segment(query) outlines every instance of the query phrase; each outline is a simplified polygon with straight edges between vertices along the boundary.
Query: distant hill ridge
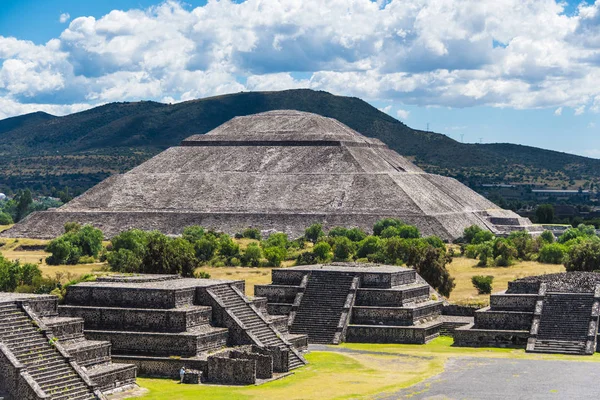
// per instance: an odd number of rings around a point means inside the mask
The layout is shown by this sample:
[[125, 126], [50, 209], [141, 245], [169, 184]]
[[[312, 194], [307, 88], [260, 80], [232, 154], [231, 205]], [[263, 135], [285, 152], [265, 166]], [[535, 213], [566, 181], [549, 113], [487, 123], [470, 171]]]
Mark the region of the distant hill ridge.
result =
[[551, 176], [566, 180], [588, 180], [600, 176], [600, 160], [532, 147], [509, 144], [463, 144], [441, 134], [413, 129], [358, 98], [337, 96], [321, 91], [300, 89], [274, 92], [245, 92], [189, 101], [172, 105], [148, 101], [128, 103], [112, 103], [62, 117], [56, 117], [41, 112], [0, 120], [0, 185], [48, 189], [52, 186], [69, 186], [83, 191], [110, 174], [127, 170], [168, 147], [176, 145], [191, 134], [203, 134], [234, 117], [279, 109], [292, 109], [311, 112], [336, 119], [367, 136], [380, 139], [397, 152], [414, 160], [416, 164], [428, 171], [457, 177], [490, 181], [525, 180], [538, 176]]

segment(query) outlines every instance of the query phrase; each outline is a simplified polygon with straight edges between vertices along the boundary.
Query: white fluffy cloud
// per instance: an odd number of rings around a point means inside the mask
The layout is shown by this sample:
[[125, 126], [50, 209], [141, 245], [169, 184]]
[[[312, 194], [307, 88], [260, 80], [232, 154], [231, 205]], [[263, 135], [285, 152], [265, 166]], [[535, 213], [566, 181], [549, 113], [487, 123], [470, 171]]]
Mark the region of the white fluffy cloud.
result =
[[400, 118], [402, 120], [408, 119], [409, 117], [410, 112], [406, 110], [400, 109], [398, 109], [396, 113], [399, 119]]
[[[0, 100], [23, 107], [9, 107], [1, 112], [35, 109], [35, 105], [52, 105], [54, 112], [66, 112], [77, 105], [143, 99], [181, 101], [204, 96], [244, 90], [278, 90], [292, 88], [313, 88], [371, 99], [398, 101], [404, 104], [453, 107], [490, 106], [522, 109], [552, 107], [558, 116], [564, 107], [572, 108], [576, 113], [600, 111], [600, 1], [580, 5], [574, 15], [565, 15], [562, 1], [548, 0], [395, 0], [375, 2], [368, 0], [248, 0], [239, 4], [226, 0], [210, 0], [205, 6], [192, 9], [182, 3], [169, 1], [145, 10], [113, 11], [101, 18], [75, 17], [59, 37], [40, 45], [14, 38], [0, 37]], [[405, 119], [409, 113], [398, 109], [397, 116]], [[64, 13], [59, 20], [65, 24], [71, 17]]]
[[61, 13], [59, 17], [59, 22], [61, 23], [65, 23], [69, 21], [70, 19], [71, 18], [69, 13]]

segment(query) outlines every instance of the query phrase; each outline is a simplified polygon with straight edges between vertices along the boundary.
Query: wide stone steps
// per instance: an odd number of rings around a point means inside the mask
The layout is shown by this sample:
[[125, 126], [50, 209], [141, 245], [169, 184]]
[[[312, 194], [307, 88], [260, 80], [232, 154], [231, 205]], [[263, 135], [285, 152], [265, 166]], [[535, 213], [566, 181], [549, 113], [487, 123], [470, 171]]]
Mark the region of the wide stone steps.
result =
[[333, 344], [347, 298], [351, 288], [354, 276], [350, 274], [346, 275], [321, 271], [313, 271], [308, 278], [307, 285], [290, 330], [291, 333], [307, 334], [310, 343], [324, 343]]
[[[262, 344], [269, 346], [276, 346], [282, 349], [287, 348], [292, 349], [269, 325], [232, 287], [228, 285], [226, 286], [220, 286], [210, 289], [214, 293], [230, 312], [243, 323], [250, 333], [257, 337]], [[294, 351], [290, 351], [288, 366], [290, 370], [305, 364], [305, 363]]]
[[592, 313], [594, 298], [592, 294], [547, 293], [543, 299], [542, 310], [539, 320], [539, 324], [532, 351], [550, 353], [579, 354], [585, 354], [588, 346], [590, 322], [593, 318]]
[[4, 343], [20, 363], [24, 364], [27, 371], [43, 391], [49, 395], [52, 400], [81, 399], [96, 399], [91, 389], [61, 354], [52, 345], [25, 312], [15, 305], [11, 306], [3, 305], [0, 310], [0, 341]]

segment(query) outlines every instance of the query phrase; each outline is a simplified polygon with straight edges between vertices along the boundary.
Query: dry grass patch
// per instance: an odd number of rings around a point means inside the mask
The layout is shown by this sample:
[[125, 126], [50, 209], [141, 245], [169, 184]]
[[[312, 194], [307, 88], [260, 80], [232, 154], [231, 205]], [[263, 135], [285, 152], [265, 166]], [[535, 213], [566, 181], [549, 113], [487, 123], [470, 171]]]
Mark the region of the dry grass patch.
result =
[[207, 272], [211, 275], [211, 279], [236, 280], [245, 280], [246, 284], [245, 289], [246, 295], [253, 296], [254, 294], [254, 285], [268, 284], [271, 283], [271, 272], [272, 268], [268, 267], [213, 267], [207, 266], [198, 268], [197, 271], [203, 271]]
[[476, 265], [478, 261], [464, 257], [456, 257], [447, 267], [451, 276], [455, 278], [456, 286], [452, 292], [449, 299], [452, 303], [467, 304], [489, 304], [489, 295], [478, 295], [476, 290], [471, 283], [471, 277], [475, 275], [490, 275], [494, 276], [493, 287], [493, 292], [506, 290], [508, 286], [508, 282], [519, 278], [536, 275], [561, 272], [566, 272], [563, 265], [544, 264], [532, 261], [520, 261], [509, 267], [479, 267]]

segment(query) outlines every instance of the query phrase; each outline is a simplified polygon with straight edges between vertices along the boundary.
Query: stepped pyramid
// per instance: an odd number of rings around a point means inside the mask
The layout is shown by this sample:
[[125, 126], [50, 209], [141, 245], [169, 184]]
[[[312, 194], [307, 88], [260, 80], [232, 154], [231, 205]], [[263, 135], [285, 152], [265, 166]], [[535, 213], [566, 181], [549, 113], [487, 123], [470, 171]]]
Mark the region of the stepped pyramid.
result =
[[529, 220], [502, 209], [454, 179], [426, 173], [377, 139], [367, 138], [336, 120], [305, 112], [281, 110], [234, 118], [206, 134], [190, 136], [178, 146], [170, 148], [126, 173], [112, 176], [60, 208], [33, 214], [1, 235], [7, 237], [53, 238], [62, 233], [64, 222], [92, 223], [110, 237], [130, 228], [157, 229], [168, 234], [180, 234], [185, 226], [196, 224], [217, 229], [232, 234], [248, 227], [283, 231], [293, 236], [300, 236], [306, 227], [315, 222], [322, 222], [326, 228], [334, 226], [349, 226], [370, 229], [377, 220], [386, 217], [396, 217], [416, 226], [426, 235], [434, 234], [448, 240], [460, 237], [465, 227], [475, 224], [499, 234], [517, 229], [534, 230]]

